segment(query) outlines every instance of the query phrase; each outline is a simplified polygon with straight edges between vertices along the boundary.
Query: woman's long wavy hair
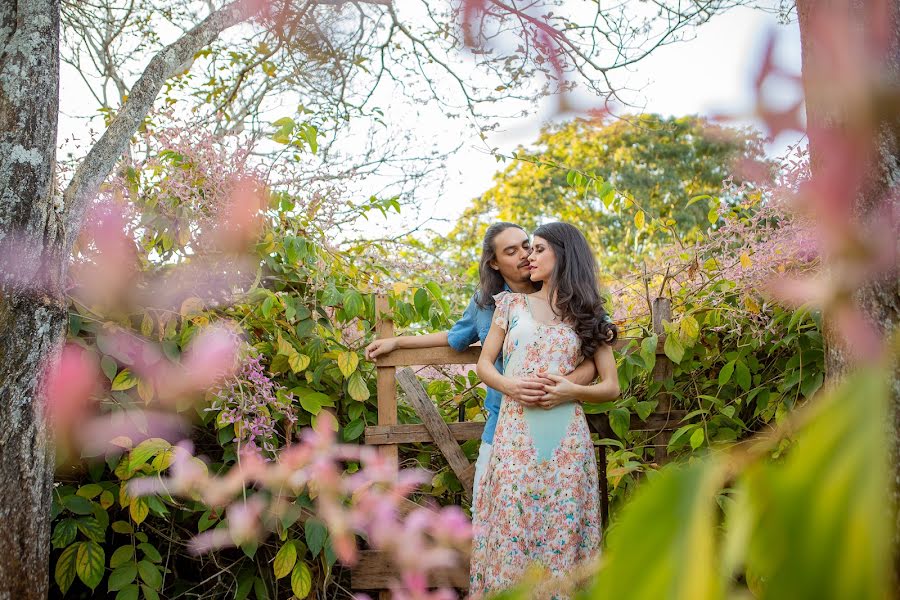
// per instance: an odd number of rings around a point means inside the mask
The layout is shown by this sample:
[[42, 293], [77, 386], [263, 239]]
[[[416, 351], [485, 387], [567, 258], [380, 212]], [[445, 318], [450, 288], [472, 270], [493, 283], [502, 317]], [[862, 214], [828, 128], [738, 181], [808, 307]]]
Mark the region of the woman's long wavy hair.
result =
[[494, 304], [493, 296], [503, 291], [505, 284], [503, 277], [498, 270], [491, 268], [490, 262], [496, 259], [495, 238], [506, 229], [515, 228], [525, 231], [521, 226], [508, 222], [496, 222], [488, 227], [483, 238], [482, 251], [479, 267], [479, 288], [475, 300], [477, 305], [483, 309], [492, 308]]
[[601, 344], [611, 344], [618, 337], [618, 329], [609, 319], [599, 292], [597, 263], [585, 237], [576, 227], [564, 222], [555, 222], [539, 226], [533, 235], [547, 241], [554, 251], [556, 262], [549, 282], [544, 282], [548, 289], [548, 298], [555, 301], [554, 311], [559, 311], [558, 317], [563, 321], [572, 325], [581, 342], [582, 351], [585, 357], [591, 358]]

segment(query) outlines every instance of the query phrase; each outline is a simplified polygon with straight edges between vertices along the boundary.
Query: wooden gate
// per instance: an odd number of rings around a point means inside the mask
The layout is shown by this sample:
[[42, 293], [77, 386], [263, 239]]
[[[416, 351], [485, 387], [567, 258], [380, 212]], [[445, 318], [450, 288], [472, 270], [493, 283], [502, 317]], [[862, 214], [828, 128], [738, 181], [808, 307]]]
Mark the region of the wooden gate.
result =
[[[481, 438], [484, 422], [446, 422], [416, 376], [411, 366], [470, 365], [477, 363], [481, 346], [471, 346], [462, 353], [449, 348], [400, 349], [376, 359], [378, 424], [366, 428], [364, 441], [368, 445], [378, 445], [387, 457], [397, 463], [399, 444], [432, 442], [436, 445], [470, 498], [474, 473], [474, 463], [469, 463], [458, 443]], [[632, 414], [631, 430], [657, 432], [657, 440], [654, 444], [656, 463], [664, 463], [668, 457], [666, 450], [672, 430], [677, 427], [685, 412], [672, 410], [670, 396], [662, 390], [655, 398], [658, 402], [657, 409], [645, 421]], [[351, 572], [352, 591], [379, 591], [382, 600], [390, 597], [384, 590], [397, 576], [396, 570], [384, 554], [366, 550]], [[668, 298], [655, 298], [652, 313], [653, 330], [658, 339], [653, 379], [661, 382], [673, 376], [673, 364], [663, 352], [665, 337], [663, 321], [671, 321], [671, 304]], [[468, 589], [469, 574], [467, 564], [456, 570], [441, 571], [430, 575], [433, 586], [446, 585], [460, 589]], [[605, 530], [609, 517], [609, 500], [605, 446], [599, 446], [598, 461], [601, 507], [601, 522]], [[377, 323], [376, 338], [392, 337], [394, 332], [387, 297], [380, 294], [376, 300]], [[397, 401], [397, 386], [398, 382], [410, 404], [421, 420], [422, 424], [398, 424]], [[591, 429], [603, 438], [614, 437], [606, 415], [586, 415]], [[639, 351], [641, 338], [620, 338], [613, 347], [619, 352], [632, 341], [638, 341], [627, 352]]]

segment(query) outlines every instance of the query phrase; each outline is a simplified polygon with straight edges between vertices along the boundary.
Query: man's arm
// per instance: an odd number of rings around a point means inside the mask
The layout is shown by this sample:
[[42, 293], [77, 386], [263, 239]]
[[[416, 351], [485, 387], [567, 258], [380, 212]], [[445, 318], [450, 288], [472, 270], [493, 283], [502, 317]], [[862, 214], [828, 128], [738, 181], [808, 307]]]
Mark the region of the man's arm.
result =
[[365, 350], [365, 356], [369, 360], [402, 348], [421, 348], [444, 347], [449, 346], [448, 339], [448, 332], [444, 331], [425, 335], [401, 336], [378, 339], [370, 343]]
[[454, 324], [452, 330], [417, 336], [400, 336], [375, 340], [366, 347], [365, 356], [369, 360], [402, 348], [415, 349], [413, 348], [451, 347], [458, 351], [463, 351], [478, 339], [475, 322], [476, 306], [473, 298], [467, 307], [461, 319]]

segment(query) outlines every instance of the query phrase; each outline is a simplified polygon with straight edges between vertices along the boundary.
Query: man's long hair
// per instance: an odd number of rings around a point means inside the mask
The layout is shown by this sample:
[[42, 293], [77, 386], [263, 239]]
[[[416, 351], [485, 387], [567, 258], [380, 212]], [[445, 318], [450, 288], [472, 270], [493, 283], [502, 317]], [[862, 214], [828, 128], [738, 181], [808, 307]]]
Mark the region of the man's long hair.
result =
[[483, 240], [481, 257], [479, 265], [479, 288], [475, 300], [477, 305], [483, 309], [493, 308], [494, 304], [493, 296], [504, 290], [505, 282], [499, 270], [491, 268], [490, 262], [496, 259], [495, 238], [506, 229], [515, 228], [525, 231], [521, 226], [508, 222], [497, 222], [489, 226], [485, 233]]
[[559, 318], [572, 326], [581, 341], [582, 351], [585, 357], [591, 358], [601, 344], [612, 344], [618, 336], [618, 329], [608, 318], [599, 290], [597, 262], [583, 234], [569, 223], [555, 222], [539, 226], [533, 235], [547, 241], [555, 253], [556, 262], [549, 281], [544, 283], [548, 286], [548, 299], [555, 302], [555, 309], [560, 311]]

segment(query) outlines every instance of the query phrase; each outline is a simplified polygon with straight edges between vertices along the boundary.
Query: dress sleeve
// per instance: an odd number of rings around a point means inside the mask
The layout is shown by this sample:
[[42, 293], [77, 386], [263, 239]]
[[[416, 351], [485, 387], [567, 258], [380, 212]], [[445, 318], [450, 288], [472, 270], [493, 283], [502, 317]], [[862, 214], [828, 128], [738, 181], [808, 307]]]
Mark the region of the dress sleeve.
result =
[[495, 308], [493, 322], [506, 331], [508, 328], [510, 308], [515, 298], [515, 295], [509, 292], [503, 291], [493, 296], [495, 303]]

